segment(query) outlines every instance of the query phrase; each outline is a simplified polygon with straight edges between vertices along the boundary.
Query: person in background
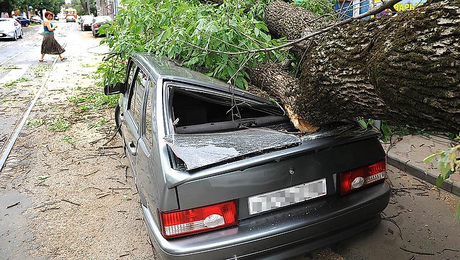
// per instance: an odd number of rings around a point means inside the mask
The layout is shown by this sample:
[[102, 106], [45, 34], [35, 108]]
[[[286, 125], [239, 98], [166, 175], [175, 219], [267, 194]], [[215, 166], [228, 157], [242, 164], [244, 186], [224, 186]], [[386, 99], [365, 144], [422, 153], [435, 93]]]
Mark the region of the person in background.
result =
[[55, 40], [54, 36], [54, 32], [58, 26], [53, 26], [52, 22], [51, 21], [53, 17], [53, 13], [50, 11], [46, 11], [45, 14], [44, 30], [44, 34], [41, 49], [41, 58], [38, 60], [43, 63], [45, 54], [50, 54], [59, 55], [61, 61], [63, 61], [67, 59], [61, 55], [66, 50]]

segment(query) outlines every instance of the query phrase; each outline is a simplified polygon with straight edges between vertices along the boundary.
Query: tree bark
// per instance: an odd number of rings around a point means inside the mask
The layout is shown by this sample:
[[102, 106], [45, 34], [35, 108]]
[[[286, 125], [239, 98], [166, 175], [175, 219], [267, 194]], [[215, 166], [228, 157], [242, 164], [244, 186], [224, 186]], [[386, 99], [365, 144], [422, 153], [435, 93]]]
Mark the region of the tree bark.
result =
[[[388, 120], [417, 127], [443, 131], [456, 132], [460, 131], [460, 40], [460, 2], [455, 0], [428, 3], [411, 11], [365, 20], [353, 22], [343, 27], [337, 27], [321, 35], [321, 40], [311, 41], [301, 64], [301, 75], [298, 79], [280, 70], [271, 63], [252, 70], [251, 79], [255, 85], [261, 86], [283, 103], [285, 107], [290, 107], [296, 116], [310, 125], [321, 126], [341, 119], [359, 117]], [[281, 10], [285, 4], [276, 1], [267, 8], [266, 16], [267, 24], [274, 35], [286, 34], [290, 40], [304, 33], [302, 26], [294, 27], [292, 22], [299, 13]], [[301, 33], [292, 32], [294, 28]]]
[[84, 12], [87, 12], [85, 13], [90, 14], [90, 12], [87, 7], [87, 2], [84, 0], [80, 0], [80, 3]]

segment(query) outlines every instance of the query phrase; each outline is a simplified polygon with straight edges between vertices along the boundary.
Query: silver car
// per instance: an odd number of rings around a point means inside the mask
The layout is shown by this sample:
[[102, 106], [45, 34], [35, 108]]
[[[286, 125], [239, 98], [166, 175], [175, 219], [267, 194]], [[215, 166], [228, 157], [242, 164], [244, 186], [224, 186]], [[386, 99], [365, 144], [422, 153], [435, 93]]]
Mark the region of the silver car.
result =
[[121, 94], [119, 104], [115, 110], [115, 119], [124, 143], [125, 151], [134, 176], [150, 237], [158, 259], [287, 259], [336, 242], [373, 227], [379, 223], [381, 213], [389, 202], [391, 188], [385, 183], [386, 173], [385, 154], [379, 141], [377, 130], [361, 128], [355, 121], [344, 120], [324, 127], [312, 134], [302, 134], [296, 131], [282, 110], [277, 104], [196, 72], [177, 66], [172, 62], [148, 54], [136, 53], [129, 60], [124, 82], [105, 87], [105, 94]]
[[43, 22], [43, 21], [39, 16], [35, 15], [31, 17], [30, 21], [37, 24], [42, 24]]
[[93, 17], [92, 15], [83, 15], [85, 16], [81, 16], [78, 21], [79, 22], [81, 31], [84, 31], [91, 30], [91, 28]]
[[15, 20], [16, 19], [10, 18], [0, 18], [0, 39], [11, 39], [16, 40], [23, 37], [23, 31], [20, 23]]

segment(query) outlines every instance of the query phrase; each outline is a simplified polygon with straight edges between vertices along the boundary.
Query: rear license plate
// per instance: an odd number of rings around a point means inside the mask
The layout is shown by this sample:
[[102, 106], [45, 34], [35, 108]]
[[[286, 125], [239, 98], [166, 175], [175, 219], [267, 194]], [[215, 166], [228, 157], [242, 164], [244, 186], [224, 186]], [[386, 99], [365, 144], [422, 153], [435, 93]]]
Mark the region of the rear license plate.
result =
[[254, 196], [248, 198], [249, 212], [251, 215], [275, 209], [287, 206], [323, 196], [327, 194], [326, 181], [325, 177], [322, 179], [287, 188], [267, 193]]

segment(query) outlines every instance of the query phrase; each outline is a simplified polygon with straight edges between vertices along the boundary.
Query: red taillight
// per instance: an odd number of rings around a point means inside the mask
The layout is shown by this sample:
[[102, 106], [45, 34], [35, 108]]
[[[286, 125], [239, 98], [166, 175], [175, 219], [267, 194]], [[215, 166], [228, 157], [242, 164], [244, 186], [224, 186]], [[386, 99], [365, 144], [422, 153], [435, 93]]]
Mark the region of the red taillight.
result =
[[98, 28], [98, 25], [96, 24], [94, 24], [94, 28]]
[[383, 160], [376, 163], [353, 170], [346, 172], [340, 174], [340, 191], [341, 195], [344, 195], [354, 191], [365, 187], [385, 180], [386, 162], [384, 158]]
[[238, 217], [236, 205], [236, 200], [203, 207], [180, 211], [166, 213], [160, 212], [162, 228], [162, 233], [166, 238], [170, 238], [182, 236], [199, 233], [211, 230], [218, 229], [238, 224]]

